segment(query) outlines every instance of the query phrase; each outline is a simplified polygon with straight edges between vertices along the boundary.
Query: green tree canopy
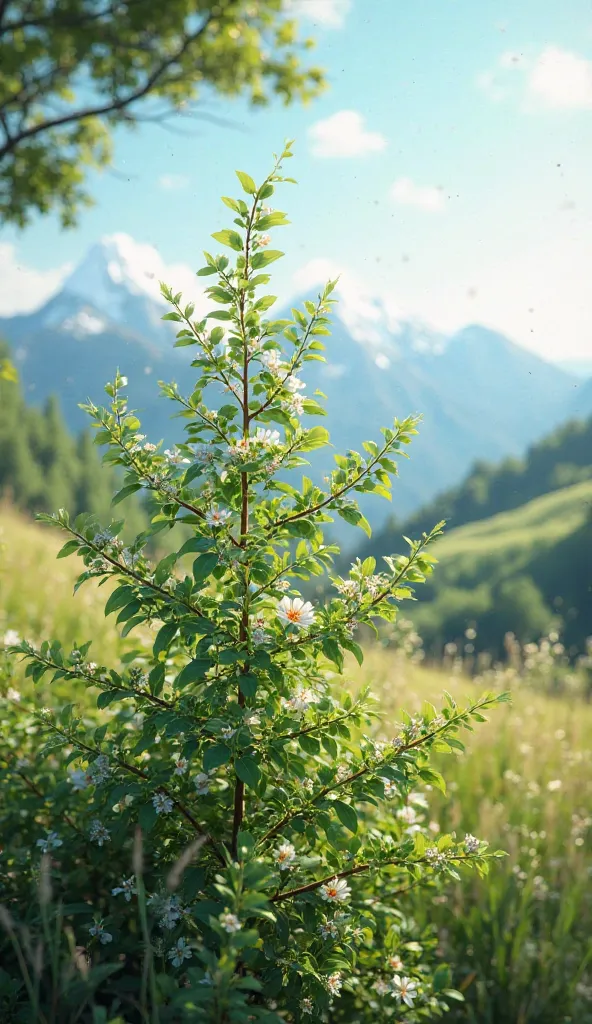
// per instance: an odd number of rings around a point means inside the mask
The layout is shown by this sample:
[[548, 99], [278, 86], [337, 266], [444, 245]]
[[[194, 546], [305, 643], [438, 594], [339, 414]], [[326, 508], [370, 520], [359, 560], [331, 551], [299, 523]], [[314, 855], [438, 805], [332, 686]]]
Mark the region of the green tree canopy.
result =
[[33, 213], [57, 209], [64, 225], [72, 225], [81, 206], [91, 201], [84, 184], [88, 168], [106, 166], [111, 160], [111, 130], [118, 124], [132, 126], [144, 119], [157, 120], [187, 112], [214, 91], [226, 96], [246, 95], [253, 104], [264, 104], [275, 94], [287, 101], [312, 98], [324, 84], [320, 69], [302, 64], [301, 56], [313, 43], [298, 38], [296, 23], [282, 15], [283, 0], [125, 0], [0, 0], [0, 220], [24, 226]]

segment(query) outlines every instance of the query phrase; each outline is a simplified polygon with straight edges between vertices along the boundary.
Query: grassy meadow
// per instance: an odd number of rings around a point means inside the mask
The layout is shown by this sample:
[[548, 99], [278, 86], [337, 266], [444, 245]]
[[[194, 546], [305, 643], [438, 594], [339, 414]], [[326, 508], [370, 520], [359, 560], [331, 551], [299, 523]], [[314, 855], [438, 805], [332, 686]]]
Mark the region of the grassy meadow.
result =
[[[445, 830], [468, 831], [509, 852], [505, 862], [497, 863], [487, 881], [475, 878], [450, 889], [446, 897], [407, 893], [419, 920], [427, 916], [438, 924], [442, 953], [456, 965], [456, 983], [467, 999], [449, 1019], [484, 1024], [592, 1024], [592, 706], [568, 690], [564, 695], [545, 695], [523, 677], [514, 690], [512, 705], [502, 706], [468, 740], [466, 757], [443, 757], [442, 771], [450, 786], [447, 798], [432, 792], [428, 818]], [[139, 639], [118, 640], [94, 587], [85, 585], [73, 599], [72, 592], [77, 566], [75, 560], [55, 561], [62, 539], [58, 533], [32, 524], [5, 507], [0, 513], [0, 638], [11, 629], [34, 642], [47, 637], [58, 637], [67, 645], [93, 638], [90, 657], [107, 665], [123, 650], [136, 646]], [[426, 699], [438, 705], [444, 688], [460, 701], [475, 690], [507, 685], [507, 673], [490, 672], [486, 682], [468, 678], [458, 666], [430, 670], [390, 650], [372, 646], [361, 669], [352, 661], [346, 669], [353, 691], [367, 682], [381, 701], [386, 716], [377, 731], [390, 737], [401, 707], [414, 711]], [[34, 698], [44, 706], [82, 698], [84, 691], [52, 694], [46, 688]], [[9, 684], [28, 689], [16, 667]]]

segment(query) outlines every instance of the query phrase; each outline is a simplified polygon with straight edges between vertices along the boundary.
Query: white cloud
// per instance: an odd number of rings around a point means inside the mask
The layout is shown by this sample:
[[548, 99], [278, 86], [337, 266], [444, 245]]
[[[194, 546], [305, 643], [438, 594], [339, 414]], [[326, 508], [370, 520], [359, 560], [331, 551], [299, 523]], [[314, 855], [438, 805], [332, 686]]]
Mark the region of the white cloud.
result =
[[388, 143], [386, 137], [378, 132], [365, 129], [363, 116], [355, 110], [342, 110], [323, 120], [318, 121], [309, 128], [308, 134], [313, 156], [321, 158], [348, 158], [367, 155], [371, 153], [383, 151]]
[[549, 109], [579, 110], [584, 109], [592, 109], [592, 62], [578, 55], [554, 46], [548, 46], [541, 53], [532, 67], [528, 76], [527, 85], [528, 95], [537, 103]]
[[185, 189], [188, 185], [190, 180], [188, 176], [177, 174], [166, 174], [159, 177], [158, 182], [159, 187], [166, 191], [177, 191]]
[[317, 24], [331, 28], [341, 28], [351, 7], [351, 0], [286, 0], [285, 10], [288, 15], [305, 18]]
[[413, 206], [426, 211], [435, 212], [442, 210], [446, 204], [443, 190], [439, 187], [419, 185], [408, 178], [403, 177], [397, 180], [391, 187], [389, 194], [391, 199], [395, 202], [402, 205]]
[[[497, 102], [514, 97], [524, 112], [531, 113], [538, 110], [579, 110], [592, 109], [592, 62], [574, 53], [550, 44], [537, 55], [527, 56], [521, 52], [505, 51], [499, 57], [495, 69], [485, 71], [477, 76], [476, 84], [492, 101]], [[512, 72], [520, 72], [520, 76], [512, 75]]]
[[15, 246], [7, 243], [0, 243], [0, 315], [8, 316], [35, 309], [50, 297], [60, 286], [72, 268], [70, 262], [49, 270], [41, 270], [28, 266], [22, 261], [18, 259]]

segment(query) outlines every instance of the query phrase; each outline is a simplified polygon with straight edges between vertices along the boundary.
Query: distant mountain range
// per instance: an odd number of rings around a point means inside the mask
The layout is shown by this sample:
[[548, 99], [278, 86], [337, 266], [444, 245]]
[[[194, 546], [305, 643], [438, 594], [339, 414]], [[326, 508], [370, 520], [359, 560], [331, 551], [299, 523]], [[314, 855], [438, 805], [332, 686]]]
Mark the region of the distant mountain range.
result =
[[[380, 301], [373, 299], [363, 316], [354, 316], [345, 296], [341, 309], [337, 305], [333, 335], [327, 342], [328, 364], [308, 363], [304, 374], [310, 393], [317, 387], [328, 396], [328, 425], [336, 451], [352, 448], [359, 450], [363, 440], [379, 437], [379, 428], [411, 413], [423, 413], [422, 431], [410, 449], [411, 460], [402, 460], [392, 508], [383, 501], [367, 499], [366, 512], [378, 527], [393, 512], [402, 519], [439, 492], [458, 482], [476, 459], [495, 460], [509, 454], [521, 454], [527, 445], [567, 418], [592, 414], [592, 381], [585, 381], [537, 357], [502, 335], [475, 324], [448, 338], [415, 321], [395, 322]], [[100, 240], [65, 282], [60, 292], [35, 312], [0, 319], [0, 335], [10, 343], [28, 402], [39, 403], [50, 394], [58, 394], [67, 423], [76, 430], [86, 421], [77, 404], [89, 397], [103, 401], [102, 387], [118, 366], [128, 377], [131, 404], [139, 410], [145, 432], [152, 438], [171, 440], [175, 432], [169, 403], [158, 396], [157, 379], [176, 379], [182, 390], [189, 390], [188, 349], [173, 350], [171, 326], [160, 319], [165, 309], [151, 268], [159, 261], [156, 252], [121, 234]], [[328, 470], [333, 458], [323, 455], [314, 462], [315, 475]]]

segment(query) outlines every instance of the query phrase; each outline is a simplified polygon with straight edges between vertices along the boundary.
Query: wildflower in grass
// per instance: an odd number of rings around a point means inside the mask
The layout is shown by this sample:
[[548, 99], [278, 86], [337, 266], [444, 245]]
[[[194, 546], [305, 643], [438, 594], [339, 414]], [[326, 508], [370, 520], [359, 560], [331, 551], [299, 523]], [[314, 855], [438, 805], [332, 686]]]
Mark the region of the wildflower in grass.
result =
[[105, 930], [102, 920], [98, 920], [88, 929], [91, 936], [98, 938], [101, 944], [107, 944], [111, 942], [114, 936], [109, 932]]
[[174, 804], [172, 799], [163, 792], [156, 792], [152, 798], [152, 802], [157, 814], [169, 814], [173, 810]]
[[120, 885], [112, 889], [112, 895], [116, 896], [119, 895], [123, 895], [126, 901], [130, 902], [133, 894], [137, 894], [137, 891], [135, 883], [135, 875], [131, 875], [128, 879], [123, 879]]
[[219, 916], [219, 921], [223, 929], [229, 933], [235, 933], [241, 930], [242, 925], [238, 916], [230, 912], [226, 911]]
[[326, 982], [327, 988], [330, 994], [333, 995], [339, 996], [343, 984], [341, 972], [335, 972], [327, 977]]
[[210, 790], [210, 777], [205, 773], [201, 772], [195, 776], [194, 780], [193, 780], [197, 795], [204, 796], [208, 794]]
[[300, 1002], [300, 1007], [302, 1014], [312, 1015], [314, 1007], [313, 1001], [310, 997], [306, 997]]
[[186, 773], [189, 766], [189, 762], [187, 758], [181, 756], [176, 758], [174, 764], [175, 762], [174, 775], [182, 775]]
[[183, 937], [180, 937], [173, 948], [167, 953], [167, 958], [172, 962], [173, 966], [178, 967], [183, 964], [184, 960], [192, 958], [193, 954], [186, 941]]
[[36, 845], [43, 853], [48, 853], [62, 846], [63, 842], [56, 831], [47, 831], [46, 837], [37, 840]]
[[295, 598], [283, 597], [278, 605], [277, 616], [288, 625], [293, 625], [303, 628], [309, 627], [314, 621], [315, 616], [313, 606], [309, 601], [305, 602], [300, 598]]
[[3, 644], [7, 647], [20, 645], [21, 641], [20, 635], [13, 629], [8, 629], [4, 634], [2, 640]]
[[89, 832], [89, 837], [91, 841], [96, 842], [99, 847], [102, 847], [106, 842], [110, 841], [110, 831], [103, 825], [99, 819], [94, 819], [92, 820]]
[[377, 994], [377, 995], [381, 997], [391, 992], [389, 984], [382, 979], [378, 979], [373, 985], [372, 987]]
[[275, 852], [275, 860], [281, 870], [286, 870], [290, 868], [296, 856], [296, 851], [294, 846], [288, 842], [283, 842]]
[[414, 1001], [418, 996], [417, 984], [412, 980], [407, 977], [395, 975], [392, 980], [392, 988], [393, 994], [397, 1000], [412, 1008], [414, 1007]]
[[335, 878], [320, 887], [320, 894], [322, 899], [328, 902], [338, 902], [347, 901], [351, 894], [351, 890], [345, 879], [339, 879]]
[[471, 854], [476, 852], [479, 848], [480, 844], [480, 840], [474, 836], [470, 834], [466, 834], [464, 838], [464, 847], [467, 854]]
[[231, 517], [231, 512], [227, 509], [214, 507], [207, 512], [205, 516], [205, 520], [208, 525], [212, 527], [220, 527], [225, 525]]

